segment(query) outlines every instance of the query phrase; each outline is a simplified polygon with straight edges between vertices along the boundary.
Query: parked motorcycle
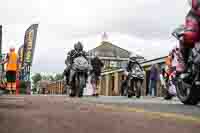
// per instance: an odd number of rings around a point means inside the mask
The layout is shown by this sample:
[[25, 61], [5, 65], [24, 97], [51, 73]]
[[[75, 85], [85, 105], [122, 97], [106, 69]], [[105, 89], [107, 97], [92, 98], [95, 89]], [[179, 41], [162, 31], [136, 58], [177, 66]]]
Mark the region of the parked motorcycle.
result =
[[72, 68], [70, 72], [71, 74], [69, 75], [73, 75], [72, 79], [73, 79], [72, 83], [71, 92], [70, 91], [71, 96], [75, 96], [82, 97], [83, 95], [84, 88], [86, 87], [86, 83], [88, 74], [89, 64], [87, 60], [82, 56], [78, 57], [74, 59], [74, 63], [72, 64]]
[[[189, 56], [187, 64], [187, 73], [177, 73], [176, 76], [176, 80], [177, 84], [176, 85], [177, 95], [181, 102], [185, 104], [192, 105], [197, 105], [200, 100], [200, 42], [195, 43], [195, 47], [190, 49], [189, 52]], [[173, 36], [180, 41], [182, 41], [183, 37], [183, 33], [187, 30], [183, 27], [185, 26], [179, 26], [172, 34]]]
[[123, 90], [123, 94], [121, 95], [127, 95], [129, 99], [130, 98], [133, 96], [137, 96], [135, 97], [140, 98], [141, 94], [142, 85], [144, 78], [144, 72], [142, 71], [140, 66], [138, 65], [140, 64], [135, 64], [134, 67], [133, 67], [131, 72], [127, 73], [126, 72], [127, 78], [125, 82], [122, 86], [121, 89]]

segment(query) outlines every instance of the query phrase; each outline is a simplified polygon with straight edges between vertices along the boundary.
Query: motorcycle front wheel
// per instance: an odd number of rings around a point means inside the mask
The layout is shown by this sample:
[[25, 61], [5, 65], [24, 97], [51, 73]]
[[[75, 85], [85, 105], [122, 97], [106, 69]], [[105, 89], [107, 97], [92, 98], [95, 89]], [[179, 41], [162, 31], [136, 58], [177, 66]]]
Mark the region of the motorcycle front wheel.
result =
[[143, 82], [139, 80], [137, 81], [136, 82], [136, 98], [140, 98], [141, 96], [142, 83]]
[[83, 96], [83, 92], [85, 87], [86, 81], [85, 76], [82, 74], [76, 76], [78, 76], [76, 79], [76, 92], [78, 97], [82, 97]]
[[180, 78], [178, 81], [176, 89], [177, 91], [177, 95], [181, 102], [187, 105], [197, 105], [199, 101], [199, 96], [200, 92], [198, 87], [197, 89], [196, 86], [191, 84], [189, 84], [185, 82]]

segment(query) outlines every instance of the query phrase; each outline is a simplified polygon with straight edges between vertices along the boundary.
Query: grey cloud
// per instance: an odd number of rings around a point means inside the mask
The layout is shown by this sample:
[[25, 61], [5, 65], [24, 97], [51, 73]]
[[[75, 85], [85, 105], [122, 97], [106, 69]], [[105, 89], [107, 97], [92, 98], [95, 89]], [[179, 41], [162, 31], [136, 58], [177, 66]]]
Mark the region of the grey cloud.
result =
[[[144, 56], [151, 58], [163, 55], [168, 51], [172, 44], [168, 41], [171, 31], [178, 25], [184, 23], [184, 18], [188, 10], [188, 6], [185, 0], [150, 0], [152, 1], [144, 0], [125, 0], [121, 1], [111, 0], [103, 0], [99, 1], [91, 0], [54, 1], [40, 0], [27, 0], [19, 1], [8, 0], [0, 5], [0, 16], [2, 16], [1, 23], [7, 24], [14, 24], [25, 23], [23, 29], [15, 28], [13, 30], [9, 35], [8, 40], [20, 38], [17, 42], [23, 42], [24, 33], [27, 25], [36, 22], [40, 22], [36, 47], [36, 51], [34, 61], [34, 71], [54, 71], [62, 69], [64, 64], [63, 61], [65, 55], [64, 48], [70, 49], [73, 45], [71, 41], [81, 39], [85, 41], [84, 38], [88, 38], [99, 35], [104, 31], [112, 34], [115, 33], [119, 33], [118, 37], [125, 34], [130, 36], [117, 41], [116, 40], [117, 45], [122, 45], [123, 43], [127, 43], [125, 47], [134, 51], [140, 48]], [[47, 52], [49, 54], [48, 61], [46, 58]], [[93, 44], [88, 44], [89, 49]], [[148, 49], [154, 49], [150, 53]], [[154, 43], [159, 43], [159, 45], [154, 45]], [[124, 41], [129, 38], [132, 40]], [[20, 29], [20, 35], [18, 32]]]

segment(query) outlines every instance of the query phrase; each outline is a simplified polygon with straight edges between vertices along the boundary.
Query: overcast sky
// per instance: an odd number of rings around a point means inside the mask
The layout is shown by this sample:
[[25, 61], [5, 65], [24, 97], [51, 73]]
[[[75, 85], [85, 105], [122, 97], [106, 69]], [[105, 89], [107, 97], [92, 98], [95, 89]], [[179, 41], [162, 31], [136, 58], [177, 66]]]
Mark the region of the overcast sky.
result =
[[158, 57], [165, 56], [173, 45], [175, 44], [175, 40], [170, 35], [173, 29], [184, 22], [185, 15], [187, 14], [189, 7], [186, 0], [19, 0], [1, 0], [0, 9], [0, 21], [3, 26], [3, 50], [7, 51], [10, 44], [15, 43], [17, 48], [23, 43], [25, 30], [33, 23], [39, 23], [38, 35], [37, 37], [36, 48], [33, 65], [33, 72], [62, 72], [64, 68], [64, 60], [66, 56], [66, 52], [73, 48], [74, 43], [79, 40], [83, 42], [86, 51], [99, 45], [101, 38], [102, 32], [107, 32], [109, 41], [119, 46], [135, 53], [142, 54], [145, 58], [150, 59]]

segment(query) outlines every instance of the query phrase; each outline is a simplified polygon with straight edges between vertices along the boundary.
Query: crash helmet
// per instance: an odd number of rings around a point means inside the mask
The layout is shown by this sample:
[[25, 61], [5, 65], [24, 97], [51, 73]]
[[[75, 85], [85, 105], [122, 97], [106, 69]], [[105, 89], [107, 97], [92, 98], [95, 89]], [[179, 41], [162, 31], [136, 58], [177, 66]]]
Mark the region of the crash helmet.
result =
[[83, 46], [81, 42], [77, 42], [74, 46], [74, 48], [77, 52], [78, 50], [78, 52], [83, 50]]

